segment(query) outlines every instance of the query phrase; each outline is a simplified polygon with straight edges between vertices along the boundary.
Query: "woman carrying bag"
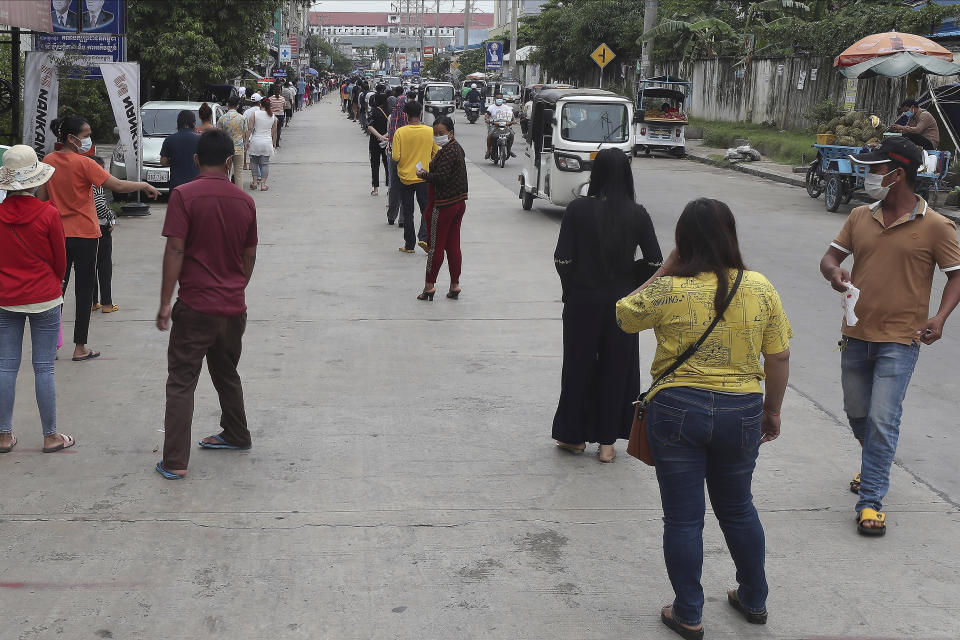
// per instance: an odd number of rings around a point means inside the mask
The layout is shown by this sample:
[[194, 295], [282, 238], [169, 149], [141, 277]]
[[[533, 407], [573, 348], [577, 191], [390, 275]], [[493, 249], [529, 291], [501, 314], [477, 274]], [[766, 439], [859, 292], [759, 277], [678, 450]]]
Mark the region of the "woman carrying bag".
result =
[[[780, 411], [788, 376], [790, 325], [776, 290], [762, 274], [745, 270], [741, 257], [733, 214], [723, 202], [700, 198], [688, 204], [676, 224], [676, 248], [654, 277], [617, 303], [617, 321], [624, 332], [633, 333], [652, 328], [657, 336], [657, 349], [651, 372], [655, 383], [643, 399], [646, 404], [646, 434], [659, 482], [664, 516], [664, 558], [676, 599], [661, 610], [661, 621], [685, 639], [703, 638], [702, 612], [704, 597], [700, 582], [703, 559], [702, 532], [705, 512], [704, 481], [736, 568], [739, 588], [728, 591], [728, 603], [752, 623], [763, 624], [767, 620], [764, 531], [752, 501], [751, 482], [760, 444], [779, 437]], [[765, 396], [759, 384], [766, 378]]]
[[[574, 200], [564, 212], [555, 253], [555, 263], [563, 289], [563, 364], [560, 396], [552, 427], [552, 436], [562, 450], [577, 453], [584, 451], [588, 442], [597, 442], [600, 462], [612, 462], [615, 457], [615, 440], [629, 437], [632, 414], [631, 403], [640, 391], [639, 341], [636, 335], [626, 335], [618, 329], [615, 316], [615, 302], [649, 277], [662, 264], [662, 255], [652, 222], [644, 207], [635, 202], [633, 175], [627, 157], [616, 148], [599, 151], [594, 163], [587, 197]], [[642, 260], [634, 260], [638, 247], [642, 253]]]

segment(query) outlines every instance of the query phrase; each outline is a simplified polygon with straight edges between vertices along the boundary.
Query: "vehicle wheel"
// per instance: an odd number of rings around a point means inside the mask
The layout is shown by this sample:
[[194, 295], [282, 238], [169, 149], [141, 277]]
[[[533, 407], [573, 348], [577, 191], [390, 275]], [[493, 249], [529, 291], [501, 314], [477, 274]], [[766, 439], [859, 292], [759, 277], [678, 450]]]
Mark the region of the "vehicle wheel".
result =
[[632, 152], [633, 157], [639, 157], [640, 154], [638, 149], [634, 149]]
[[649, 147], [644, 148], [646, 158], [651, 156], [651, 148]]
[[673, 155], [677, 158], [680, 159], [684, 158], [686, 154], [684, 147], [677, 147], [672, 150]]
[[505, 166], [506, 161], [507, 157], [507, 153], [505, 150], [501, 150], [499, 156], [499, 166], [502, 168], [506, 167]]
[[839, 207], [844, 196], [844, 190], [843, 183], [840, 177], [836, 175], [831, 175], [827, 182], [825, 192], [825, 201], [826, 209], [831, 212], [836, 212]]
[[808, 195], [812, 198], [818, 198], [823, 192], [825, 186], [823, 177], [819, 172], [819, 168], [818, 163], [813, 163], [808, 169], [806, 173], [806, 188]]
[[534, 200], [534, 196], [529, 192], [522, 185], [521, 190], [521, 203], [522, 209], [528, 211], [532, 209], [533, 204]]

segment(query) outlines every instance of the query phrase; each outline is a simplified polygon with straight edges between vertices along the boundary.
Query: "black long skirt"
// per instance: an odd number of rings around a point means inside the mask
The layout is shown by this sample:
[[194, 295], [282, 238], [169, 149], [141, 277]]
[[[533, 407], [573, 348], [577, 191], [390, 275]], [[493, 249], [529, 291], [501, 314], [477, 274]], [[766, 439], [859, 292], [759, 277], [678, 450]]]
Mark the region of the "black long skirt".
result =
[[563, 342], [564, 352], [560, 398], [553, 423], [552, 438], [572, 445], [584, 442], [612, 444], [619, 438], [629, 438], [634, 409], [633, 404], [640, 392], [639, 343], [637, 334], [626, 334], [619, 329], [615, 315], [615, 301], [600, 303], [566, 303], [563, 312]]

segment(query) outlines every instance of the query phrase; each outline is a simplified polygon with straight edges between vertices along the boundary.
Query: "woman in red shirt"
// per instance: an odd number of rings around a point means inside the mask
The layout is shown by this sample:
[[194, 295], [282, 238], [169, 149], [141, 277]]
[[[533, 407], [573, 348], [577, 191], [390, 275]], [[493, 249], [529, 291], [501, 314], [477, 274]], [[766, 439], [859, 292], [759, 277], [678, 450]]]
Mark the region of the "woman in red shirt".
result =
[[41, 200], [50, 200], [61, 216], [66, 239], [67, 275], [72, 264], [75, 273], [76, 319], [74, 330], [74, 362], [97, 358], [100, 353], [86, 347], [94, 283], [96, 276], [96, 264], [98, 241], [101, 234], [93, 197], [93, 186], [101, 186], [119, 193], [131, 193], [143, 189], [151, 199], [157, 197], [158, 191], [148, 183], [122, 180], [112, 176], [89, 157], [82, 155], [92, 147], [91, 126], [83, 118], [73, 116], [51, 122], [51, 129], [62, 144], [62, 148], [45, 156], [44, 161], [56, 170], [52, 178], [37, 193]]
[[36, 395], [44, 439], [44, 452], [50, 452], [73, 446], [75, 440], [70, 436], [57, 433], [54, 368], [59, 332], [62, 299], [61, 284], [66, 268], [63, 225], [55, 207], [36, 198], [33, 193], [55, 173], [53, 167], [39, 161], [33, 147], [18, 144], [5, 151], [0, 177], [0, 188], [9, 192], [0, 206], [0, 453], [8, 453], [17, 443], [11, 430], [17, 377], [20, 366], [25, 324], [29, 319]]

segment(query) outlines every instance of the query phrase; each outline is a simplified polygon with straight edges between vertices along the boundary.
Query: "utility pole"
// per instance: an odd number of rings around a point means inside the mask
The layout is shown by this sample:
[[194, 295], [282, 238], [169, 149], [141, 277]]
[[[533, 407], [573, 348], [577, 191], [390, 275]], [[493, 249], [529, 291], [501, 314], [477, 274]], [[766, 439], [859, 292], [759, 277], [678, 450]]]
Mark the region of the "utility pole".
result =
[[512, 24], [511, 31], [511, 78], [518, 79], [517, 53], [518, 33], [518, 22], [519, 0], [511, 0], [511, 20]]
[[435, 38], [434, 53], [434, 58], [438, 57], [440, 48], [440, 0], [436, 0], [436, 8], [435, 6], [436, 14]]
[[419, 0], [418, 7], [420, 46], [420, 50], [419, 59], [421, 63], [421, 73], [423, 72], [422, 68], [424, 60], [423, 52], [424, 50], [424, 22], [425, 4], [426, 0]]
[[[658, 11], [658, 0], [646, 0], [644, 16], [644, 32], [647, 32], [656, 26]], [[642, 46], [641, 77], [651, 77], [653, 72], [652, 67], [652, 58], [651, 53], [653, 46], [653, 41], [645, 41]]]
[[465, 52], [468, 50], [469, 42], [470, 20], [471, 22], [470, 13], [470, 0], [465, 0], [465, 7], [464, 12], [465, 16], [464, 29], [464, 36], [463, 51]]

